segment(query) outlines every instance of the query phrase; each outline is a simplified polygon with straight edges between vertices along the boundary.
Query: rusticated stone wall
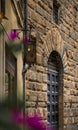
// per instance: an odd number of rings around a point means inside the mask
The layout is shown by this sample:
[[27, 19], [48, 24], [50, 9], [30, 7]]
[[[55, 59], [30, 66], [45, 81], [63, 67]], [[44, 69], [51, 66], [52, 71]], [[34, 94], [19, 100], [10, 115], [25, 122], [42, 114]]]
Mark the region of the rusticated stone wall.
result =
[[29, 0], [28, 7], [28, 14], [29, 20], [28, 22], [33, 25], [32, 35], [36, 38], [37, 52], [36, 54], [37, 60], [36, 64], [31, 66], [26, 75], [27, 79], [26, 80], [26, 108], [29, 112], [30, 114], [36, 111], [46, 120], [47, 118], [47, 63], [49, 56], [53, 50], [57, 51], [61, 57], [63, 65], [63, 71], [64, 69], [63, 76], [63, 83], [62, 90], [63, 90], [60, 96], [61, 97], [59, 102], [61, 102], [60, 106], [61, 112], [59, 116], [60, 123], [59, 124], [59, 130], [77, 130], [78, 128], [78, 1], [76, 0], [62, 0], [58, 0], [59, 5], [60, 3], [59, 14], [59, 20], [57, 25], [53, 21], [53, 1], [51, 0]]

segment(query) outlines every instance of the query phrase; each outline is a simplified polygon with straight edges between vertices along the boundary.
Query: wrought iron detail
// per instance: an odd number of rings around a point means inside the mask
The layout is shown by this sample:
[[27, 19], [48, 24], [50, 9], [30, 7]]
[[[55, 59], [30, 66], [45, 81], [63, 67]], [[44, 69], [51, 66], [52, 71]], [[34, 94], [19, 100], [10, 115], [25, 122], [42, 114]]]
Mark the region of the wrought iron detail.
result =
[[58, 127], [58, 115], [59, 117], [58, 113], [59, 115], [58, 105], [59, 91], [58, 76], [58, 71], [55, 70], [55, 71], [49, 68], [48, 75], [48, 93], [47, 91], [48, 99], [48, 103], [47, 107], [48, 113], [48, 123], [52, 125], [53, 128], [57, 129]]

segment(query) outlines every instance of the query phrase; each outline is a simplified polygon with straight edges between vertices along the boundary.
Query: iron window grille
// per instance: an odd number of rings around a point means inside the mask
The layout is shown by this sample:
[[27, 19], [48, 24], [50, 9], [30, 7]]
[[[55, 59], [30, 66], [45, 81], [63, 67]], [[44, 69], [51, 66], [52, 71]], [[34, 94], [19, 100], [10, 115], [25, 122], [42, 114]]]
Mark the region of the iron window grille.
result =
[[47, 91], [48, 99], [48, 103], [47, 107], [48, 113], [48, 123], [51, 125], [53, 125], [51, 126], [57, 129], [58, 127], [58, 121], [59, 123], [58, 118], [58, 112], [59, 114], [58, 107], [58, 99], [59, 95], [58, 86], [58, 72], [54, 72], [50, 71], [48, 73], [48, 93]]

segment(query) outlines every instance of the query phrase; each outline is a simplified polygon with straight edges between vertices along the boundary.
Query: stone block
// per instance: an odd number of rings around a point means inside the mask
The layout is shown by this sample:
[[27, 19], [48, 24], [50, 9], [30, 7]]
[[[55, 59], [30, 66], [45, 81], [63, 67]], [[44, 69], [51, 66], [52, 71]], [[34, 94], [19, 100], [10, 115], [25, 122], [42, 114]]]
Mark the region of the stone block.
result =
[[35, 4], [34, 0], [30, 1], [32, 0], [29, 0], [28, 3], [31, 8], [35, 10], [36, 8], [36, 2]]
[[26, 106], [25, 104], [26, 108], [32, 107], [35, 107], [35, 102], [31, 102], [30, 100], [28, 101], [26, 101]]
[[47, 101], [47, 93], [45, 92], [40, 92], [42, 93], [38, 93], [38, 99], [39, 101], [43, 101], [43, 102]]
[[68, 124], [67, 123], [67, 118], [64, 118], [64, 125]]
[[44, 16], [44, 11], [45, 11], [41, 6], [37, 4], [36, 9], [36, 10], [40, 15]]
[[40, 102], [39, 100], [38, 105], [38, 106], [44, 108], [45, 107], [46, 108], [47, 107], [47, 103], [45, 102]]
[[72, 123], [72, 119], [73, 118], [69, 117], [67, 119], [67, 124], [71, 124]]
[[74, 43], [74, 48], [78, 48], [78, 44], [75, 40]]
[[75, 32], [71, 27], [69, 36], [73, 39], [75, 40]]
[[39, 45], [38, 47], [37, 45], [36, 50], [38, 54], [42, 54], [42, 49]]
[[42, 91], [46, 91], [47, 93], [47, 88], [48, 90], [47, 85], [45, 82], [43, 85], [42, 83]]
[[42, 82], [43, 80], [43, 74], [41, 72], [37, 72], [37, 82]]
[[36, 71], [32, 70], [28, 70], [26, 76], [28, 77], [25, 77], [29, 80], [36, 80], [37, 76], [36, 78]]
[[47, 119], [47, 108], [43, 108], [43, 118], [46, 119]]
[[68, 108], [70, 109], [67, 108], [65, 109], [64, 110], [64, 114], [65, 118], [67, 116], [73, 116], [73, 112], [72, 109]]
[[36, 86], [36, 90], [38, 91], [42, 91], [43, 86], [42, 83], [38, 83], [37, 81]]
[[29, 97], [29, 101], [33, 101], [33, 102], [37, 101], [37, 96], [35, 95], [30, 95]]
[[78, 61], [78, 49], [76, 49], [74, 53], [74, 60]]
[[35, 20], [33, 21], [37, 22], [37, 18], [36, 20], [37, 15], [36, 11], [29, 7], [29, 10], [28, 11], [30, 19]]
[[76, 32], [75, 30], [75, 39], [78, 43], [78, 31]]
[[42, 117], [43, 117], [43, 108], [39, 107], [38, 109], [37, 107], [37, 114]]
[[69, 95], [70, 95], [70, 89], [69, 88], [67, 89], [64, 88], [64, 92], [63, 90], [64, 94]]
[[42, 66], [38, 65], [36, 65], [36, 68], [37, 72], [44, 72], [42, 73], [46, 72], [46, 68]]
[[36, 17], [37, 23], [43, 26], [44, 28], [45, 26], [45, 20], [40, 14], [36, 13]]
[[43, 83], [47, 83], [48, 79], [47, 78], [47, 74], [43, 74]]
[[38, 3], [42, 8], [48, 12], [50, 12], [50, 9], [49, 9], [47, 4], [46, 4], [42, 1], [39, 0]]
[[33, 108], [29, 107], [31, 108], [27, 108], [26, 110], [29, 116], [30, 116], [34, 115], [35, 111], [35, 108], [31, 107]]
[[72, 60], [73, 56], [73, 51], [69, 49], [67, 49], [66, 53], [68, 58], [71, 58]]
[[78, 123], [78, 116], [76, 117], [75, 115], [74, 119], [74, 123]]
[[42, 65], [42, 56], [38, 54], [37, 53], [36, 61], [38, 65]]

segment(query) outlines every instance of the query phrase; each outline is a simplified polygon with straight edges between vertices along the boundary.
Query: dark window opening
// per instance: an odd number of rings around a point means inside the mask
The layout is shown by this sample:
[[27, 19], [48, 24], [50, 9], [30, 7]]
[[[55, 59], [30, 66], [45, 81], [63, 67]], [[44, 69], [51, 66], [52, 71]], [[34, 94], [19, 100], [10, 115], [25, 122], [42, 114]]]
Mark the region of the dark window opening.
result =
[[63, 66], [61, 58], [59, 54], [57, 53], [59, 52], [53, 51], [50, 55], [48, 61], [48, 65], [47, 80], [48, 78], [47, 87], [47, 97], [49, 97], [47, 102], [47, 112], [48, 110], [47, 118], [48, 124], [50, 124], [51, 125], [53, 129], [58, 130], [59, 130], [59, 126], [62, 130], [63, 124], [62, 119], [63, 121], [62, 106], [62, 102], [60, 102], [60, 99], [62, 99], [63, 87]]
[[47, 107], [48, 113], [48, 124], [50, 124], [54, 129], [58, 130], [59, 126], [59, 117], [58, 119], [59, 111], [59, 72], [57, 59], [55, 54], [54, 51], [49, 59], [48, 64], [48, 75], [47, 73], [48, 77], [47, 76], [48, 80], [48, 87], [47, 85], [48, 91], [47, 89], [48, 103]]
[[0, 14], [1, 12], [4, 16], [5, 14], [5, 0], [0, 0]]
[[57, 25], [58, 23], [58, 14], [59, 6], [60, 6], [55, 0], [53, 3], [53, 20]]
[[57, 80], [56, 76], [57, 78], [58, 76], [58, 72], [54, 71], [56, 72], [49, 71], [49, 75], [47, 75], [51, 77], [47, 79], [49, 79], [48, 84], [48, 107], [47, 105], [48, 109], [48, 123], [52, 125], [52, 128], [53, 126], [56, 130], [58, 127], [58, 121], [59, 123], [58, 118], [58, 112], [59, 114], [58, 105], [58, 100], [59, 94], [58, 96], [59, 92], [58, 94], [59, 86]]

